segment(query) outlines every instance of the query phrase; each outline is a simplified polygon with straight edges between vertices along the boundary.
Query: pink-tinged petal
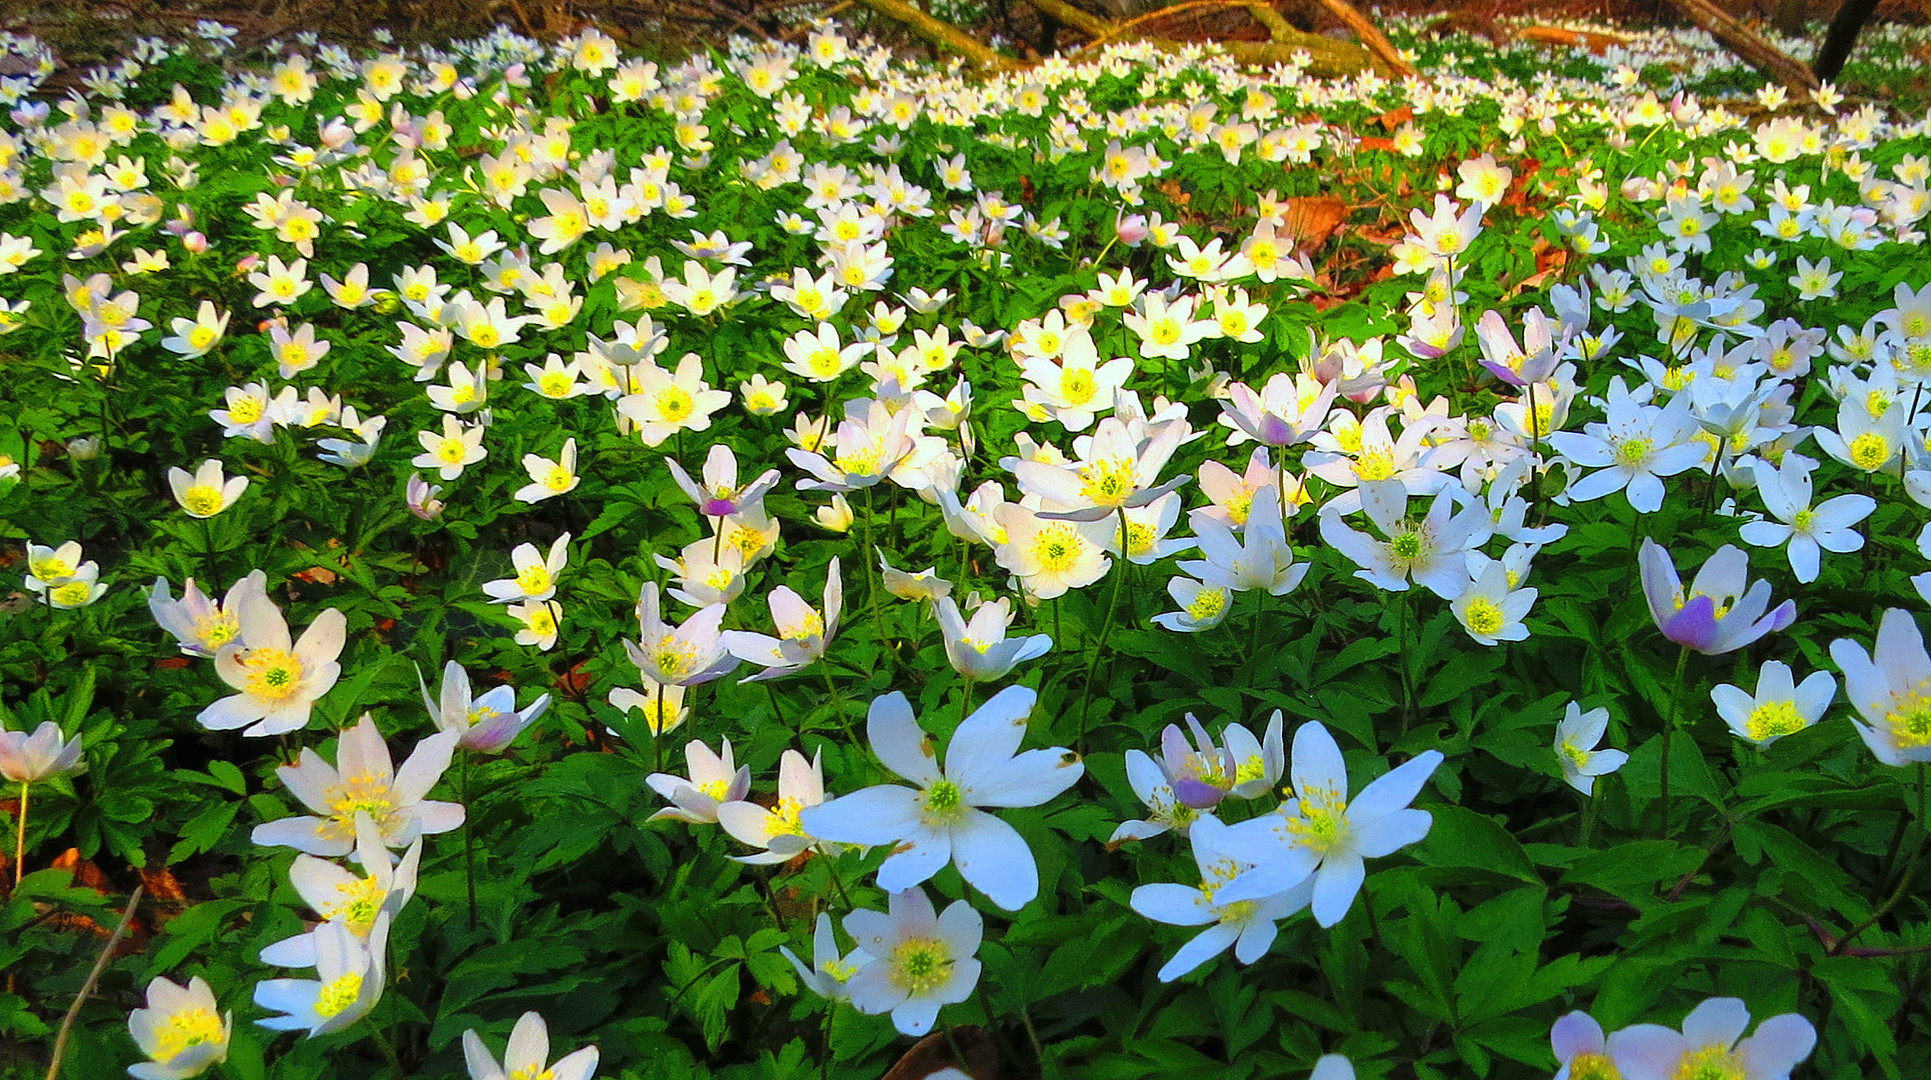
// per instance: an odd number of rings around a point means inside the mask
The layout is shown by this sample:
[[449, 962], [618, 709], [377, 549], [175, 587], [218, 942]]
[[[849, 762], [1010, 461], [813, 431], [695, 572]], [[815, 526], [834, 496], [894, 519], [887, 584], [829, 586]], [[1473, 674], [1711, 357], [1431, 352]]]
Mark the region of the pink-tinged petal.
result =
[[1181, 947], [1169, 961], [1158, 970], [1157, 977], [1163, 982], [1170, 982], [1191, 972], [1223, 952], [1234, 943], [1240, 932], [1237, 926], [1219, 922], [1203, 931]]
[[1016, 912], [1037, 896], [1039, 887], [1037, 865], [1029, 847], [1012, 826], [989, 814], [969, 809], [964, 821], [952, 827], [951, 854], [963, 878], [1003, 909]]
[[1790, 1013], [1767, 1018], [1739, 1048], [1743, 1055], [1749, 1076], [1757, 1080], [1786, 1080], [1792, 1070], [1811, 1054], [1816, 1042], [1816, 1031], [1811, 1021], [1801, 1015]]
[[1051, 800], [1072, 786], [1083, 774], [1084, 766], [1076, 754], [1064, 747], [1027, 751], [1011, 759], [994, 772], [982, 774], [971, 782], [960, 781], [968, 805], [1003, 808], [1036, 806]]
[[935, 752], [930, 740], [918, 725], [908, 700], [902, 692], [892, 692], [874, 700], [868, 713], [867, 737], [875, 753], [886, 766], [902, 777], [921, 787], [926, 787], [941, 777]]
[[1182, 926], [1203, 925], [1216, 921], [1216, 917], [1200, 889], [1175, 883], [1155, 883], [1137, 887], [1130, 896], [1129, 904], [1135, 912], [1148, 919], [1165, 924]]
[[998, 784], [1026, 734], [1026, 721], [1036, 700], [1036, 693], [1028, 687], [1012, 686], [1002, 690], [973, 711], [957, 728], [946, 751], [945, 776], [964, 787], [975, 789]]
[[365, 713], [356, 725], [343, 731], [339, 737], [337, 757], [339, 770], [344, 777], [368, 777], [384, 783], [392, 781], [394, 776], [391, 755], [371, 716]]
[[1325, 928], [1334, 926], [1346, 915], [1365, 878], [1365, 867], [1360, 857], [1351, 852], [1331, 852], [1316, 873], [1311, 909], [1317, 924]]
[[919, 792], [897, 785], [877, 785], [803, 809], [800, 820], [804, 829], [812, 836], [836, 842], [872, 846], [890, 844], [925, 831], [920, 819], [921, 797]]

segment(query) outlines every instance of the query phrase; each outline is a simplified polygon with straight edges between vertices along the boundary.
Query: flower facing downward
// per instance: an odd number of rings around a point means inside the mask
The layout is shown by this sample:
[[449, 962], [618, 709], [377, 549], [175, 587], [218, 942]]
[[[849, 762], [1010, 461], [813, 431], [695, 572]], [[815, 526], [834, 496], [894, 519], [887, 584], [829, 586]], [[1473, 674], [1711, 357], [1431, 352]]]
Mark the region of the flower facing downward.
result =
[[1862, 646], [1846, 638], [1831, 642], [1830, 654], [1844, 674], [1846, 696], [1865, 722], [1856, 724], [1858, 732], [1881, 763], [1894, 766], [1931, 761], [1931, 655], [1927, 655], [1921, 634], [1911, 614], [1903, 609], [1889, 609], [1882, 615], [1874, 650], [1867, 654]]
[[128, 1017], [129, 1030], [138, 1046], [151, 1060], [128, 1067], [129, 1074], [139, 1080], [185, 1080], [226, 1059], [232, 1028], [232, 1013], [220, 1013], [213, 990], [202, 978], [193, 976], [185, 987], [159, 976], [150, 983], [146, 992], [147, 1007], [133, 1010]]
[[1559, 724], [1555, 735], [1554, 750], [1565, 781], [1584, 795], [1592, 794], [1594, 778], [1619, 770], [1628, 760], [1628, 754], [1619, 750], [1601, 750], [1595, 749], [1606, 733], [1609, 716], [1608, 708], [1598, 708], [1585, 713], [1575, 701], [1567, 705], [1565, 717]]
[[909, 889], [929, 879], [949, 862], [956, 863], [963, 879], [1005, 910], [1018, 910], [1038, 894], [1038, 871], [1030, 848], [1013, 827], [982, 809], [1037, 806], [1059, 795], [1083, 774], [1083, 763], [1065, 747], [1018, 752], [1036, 696], [1028, 687], [1007, 687], [975, 710], [956, 729], [942, 769], [930, 740], [919, 727], [905, 696], [897, 692], [874, 699], [868, 718], [868, 739], [881, 762], [919, 787], [876, 785], [805, 810], [800, 819], [806, 832], [823, 840], [866, 845], [893, 845], [893, 853], [878, 870], [878, 885], [891, 893]]
[[169, 484], [177, 503], [192, 517], [206, 519], [214, 516], [234, 503], [248, 486], [250, 480], [243, 475], [225, 479], [221, 461], [210, 458], [201, 464], [192, 476], [183, 469], [171, 468], [168, 475]]
[[1311, 874], [1315, 876], [1311, 907], [1318, 925], [1334, 926], [1347, 912], [1365, 877], [1364, 859], [1383, 856], [1424, 839], [1433, 821], [1430, 813], [1408, 806], [1443, 759], [1441, 752], [1428, 750], [1373, 781], [1350, 803], [1345, 763], [1338, 745], [1322, 724], [1310, 721], [1295, 732], [1290, 769], [1294, 795], [1275, 813], [1231, 826], [1217, 847], [1221, 854], [1252, 866], [1216, 894], [1222, 902], [1263, 899], [1290, 889]]
[[550, 1042], [545, 1022], [539, 1013], [530, 1010], [520, 1017], [512, 1031], [500, 1064], [491, 1054], [475, 1030], [465, 1031], [463, 1038], [464, 1056], [470, 1080], [590, 1080], [599, 1064], [600, 1052], [596, 1046], [583, 1047], [548, 1065]]
[[1788, 600], [1769, 611], [1770, 583], [1762, 580], [1747, 584], [1748, 556], [1732, 544], [1717, 550], [1699, 570], [1687, 595], [1668, 553], [1652, 540], [1645, 539], [1639, 557], [1642, 585], [1656, 624], [1667, 639], [1706, 655], [1720, 655], [1751, 644], [1768, 633], [1791, 625], [1796, 615], [1795, 601]]
[[861, 1013], [874, 1014], [890, 1012], [895, 1026], [904, 1034], [920, 1036], [931, 1029], [942, 1006], [966, 1000], [977, 983], [983, 966], [974, 956], [983, 936], [983, 919], [965, 900], [954, 901], [939, 915], [922, 889], [916, 888], [890, 893], [887, 912], [855, 910], [845, 918], [845, 929], [859, 944], [853, 958], [860, 965], [847, 984], [850, 1000]]
[[547, 692], [519, 711], [515, 705], [515, 689], [508, 685], [500, 685], [474, 696], [465, 670], [454, 661], [446, 663], [439, 695], [432, 699], [428, 687], [418, 679], [424, 705], [441, 730], [455, 732], [460, 736], [456, 747], [481, 753], [500, 753], [528, 726], [543, 715], [551, 702]]
[[220, 647], [215, 656], [216, 673], [237, 692], [202, 709], [196, 720], [209, 730], [226, 730], [245, 727], [244, 735], [271, 736], [299, 730], [307, 725], [313, 703], [335, 685], [341, 670], [337, 660], [345, 639], [346, 617], [333, 607], [320, 613], [296, 642], [292, 642], [284, 616], [263, 591], [248, 590], [241, 595], [237, 609], [239, 638]]
[[399, 771], [393, 768], [390, 753], [370, 716], [365, 713], [358, 724], [340, 734], [337, 765], [330, 765], [311, 749], [305, 748], [297, 765], [279, 767], [276, 772], [290, 792], [316, 815], [284, 818], [257, 826], [251, 839], [262, 846], [288, 846], [313, 855], [336, 858], [349, 853], [355, 843], [358, 814], [371, 817], [386, 847], [401, 849], [421, 835], [448, 832], [462, 824], [465, 809], [458, 803], [432, 801], [424, 798], [449, 766], [458, 736], [452, 732], [440, 732], [421, 741]]
[[415, 892], [422, 851], [421, 837], [413, 841], [398, 863], [393, 862], [373, 819], [365, 813], [357, 815], [355, 857], [365, 874], [357, 874], [336, 863], [306, 854], [298, 855], [289, 870], [290, 881], [305, 903], [324, 920], [312, 930], [267, 946], [261, 953], [261, 962], [279, 967], [300, 968], [315, 967], [319, 937], [324, 925], [341, 922], [359, 939], [365, 942], [383, 913], [393, 917]]
[[823, 803], [825, 797], [822, 763], [816, 754], [809, 762], [797, 750], [786, 750], [780, 759], [779, 790], [775, 805], [769, 808], [742, 799], [721, 804], [716, 811], [717, 822], [730, 836], [760, 851], [754, 854], [734, 857], [747, 864], [771, 864], [785, 862], [813, 845], [814, 839], [804, 832], [800, 819], [803, 809]]

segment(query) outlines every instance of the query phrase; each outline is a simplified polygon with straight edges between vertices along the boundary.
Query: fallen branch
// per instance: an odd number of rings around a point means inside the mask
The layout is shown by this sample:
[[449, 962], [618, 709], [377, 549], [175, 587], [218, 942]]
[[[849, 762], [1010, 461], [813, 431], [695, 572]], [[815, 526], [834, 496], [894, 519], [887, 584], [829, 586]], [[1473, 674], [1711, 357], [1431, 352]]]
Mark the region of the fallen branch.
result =
[[1783, 52], [1710, 0], [1669, 0], [1675, 7], [1753, 68], [1789, 90], [1806, 96], [1820, 85], [1818, 78], [1808, 67]]
[[857, 0], [861, 5], [879, 14], [903, 24], [924, 40], [938, 48], [961, 56], [977, 67], [988, 70], [1007, 70], [1019, 66], [1016, 62], [999, 54], [959, 27], [928, 14], [905, 0]]
[[1420, 74], [1415, 67], [1400, 55], [1399, 51], [1373, 21], [1346, 0], [1317, 0], [1327, 11], [1346, 26], [1369, 52], [1379, 61], [1382, 67], [1401, 77], [1415, 77]]
[[[1309, 73], [1321, 77], [1349, 76], [1373, 65], [1374, 55], [1366, 49], [1322, 36], [1296, 31], [1268, 6], [1255, 0], [1202, 0], [1163, 9], [1124, 24], [1113, 24], [1083, 11], [1065, 0], [1025, 0], [1035, 8], [1089, 38], [1088, 49], [1115, 41], [1142, 41], [1166, 51], [1177, 51], [1195, 44], [1137, 32], [1137, 27], [1150, 19], [1169, 16], [1182, 11], [1204, 8], [1240, 8], [1248, 11], [1269, 30], [1271, 42], [1219, 41], [1210, 43], [1244, 65], [1262, 67], [1293, 63], [1297, 53], [1307, 53]], [[1263, 17], [1256, 9], [1266, 7], [1273, 20]]]

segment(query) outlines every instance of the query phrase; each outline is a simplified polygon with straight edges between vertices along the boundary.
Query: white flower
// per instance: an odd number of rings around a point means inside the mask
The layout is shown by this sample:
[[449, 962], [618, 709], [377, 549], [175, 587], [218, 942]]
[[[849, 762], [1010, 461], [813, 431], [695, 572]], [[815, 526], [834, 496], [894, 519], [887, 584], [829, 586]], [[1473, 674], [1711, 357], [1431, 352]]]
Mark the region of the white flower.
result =
[[576, 471], [577, 449], [575, 437], [566, 438], [558, 458], [554, 460], [527, 453], [521, 463], [532, 481], [516, 491], [513, 497], [519, 502], [534, 503], [570, 492], [578, 486], [580, 479]]
[[[849, 982], [858, 969], [856, 963], [840, 953], [829, 913], [820, 912], [816, 920], [813, 938], [813, 963], [809, 968], [786, 946], [780, 946], [779, 951], [795, 968], [802, 982], [815, 993], [833, 1002], [849, 1000]], [[868, 959], [863, 953], [853, 952], [858, 959]]]
[[1254, 899], [1223, 901], [1219, 895], [1223, 886], [1239, 877], [1250, 866], [1227, 854], [1220, 846], [1230, 827], [1209, 816], [1195, 821], [1189, 837], [1202, 883], [1199, 888], [1171, 883], [1155, 883], [1135, 888], [1129, 906], [1146, 918], [1173, 925], [1209, 927], [1184, 945], [1158, 972], [1158, 979], [1166, 983], [1188, 974], [1232, 945], [1237, 961], [1248, 965], [1263, 956], [1275, 940], [1279, 920], [1310, 904], [1317, 879], [1310, 875], [1285, 890]]
[[750, 789], [750, 768], [735, 766], [730, 740], [724, 739], [720, 753], [713, 753], [702, 741], [692, 740], [685, 748], [689, 779], [663, 773], [652, 773], [646, 779], [647, 786], [675, 805], [657, 811], [650, 820], [669, 818], [693, 824], [715, 824], [719, 821], [718, 812], [722, 804], [744, 800]]
[[1910, 611], [1893, 608], [1883, 613], [1874, 648], [1869, 654], [1857, 643], [1844, 638], [1831, 642], [1830, 655], [1844, 675], [1846, 696], [1865, 722], [1854, 725], [1880, 763], [1900, 767], [1910, 763], [1931, 762], [1931, 655], [1927, 655], [1921, 634]]
[[395, 916], [415, 892], [422, 850], [421, 837], [412, 842], [399, 863], [393, 863], [374, 820], [366, 813], [358, 813], [355, 820], [356, 838], [355, 858], [368, 876], [358, 875], [333, 862], [305, 854], [298, 855], [289, 870], [291, 884], [309, 907], [322, 917], [323, 922], [310, 931], [265, 947], [260, 956], [263, 963], [290, 968], [315, 967], [322, 928], [334, 924], [344, 924], [359, 939], [366, 940], [382, 915]]
[[1777, 739], [1813, 725], [1821, 719], [1835, 698], [1837, 682], [1829, 672], [1819, 671], [1807, 676], [1800, 685], [1795, 683], [1790, 667], [1779, 661], [1765, 661], [1760, 671], [1755, 695], [1729, 683], [1712, 687], [1711, 696], [1719, 715], [1737, 736], [1759, 746], [1767, 745]]
[[459, 734], [457, 747], [482, 753], [499, 753], [528, 726], [543, 715], [550, 703], [549, 694], [542, 694], [520, 711], [515, 707], [515, 689], [508, 685], [499, 685], [480, 695], [473, 696], [468, 676], [458, 663], [450, 660], [445, 666], [439, 697], [433, 699], [419, 675], [419, 687], [425, 707], [440, 729]]
[[316, 940], [316, 979], [268, 979], [256, 985], [254, 999], [261, 1007], [287, 1014], [256, 1021], [261, 1026], [274, 1030], [307, 1030], [311, 1037], [345, 1029], [367, 1014], [379, 1000], [384, 987], [387, 939], [391, 917], [387, 912], [380, 914], [365, 940], [356, 936], [344, 923], [330, 922], [319, 929]]
[[1595, 777], [1618, 771], [1628, 760], [1627, 753], [1615, 749], [1603, 750], [1595, 749], [1606, 733], [1609, 717], [1608, 708], [1600, 708], [1584, 713], [1577, 702], [1571, 701], [1556, 731], [1554, 747], [1565, 781], [1584, 795], [1592, 794]]
[[716, 810], [717, 823], [735, 839], [759, 850], [757, 854], [735, 857], [739, 861], [751, 864], [773, 864], [787, 861], [810, 847], [815, 839], [804, 831], [800, 818], [803, 809], [823, 803], [825, 795], [821, 760], [817, 754], [808, 762], [797, 750], [786, 750], [780, 759], [778, 797], [774, 807], [768, 808], [741, 799], [722, 803]]
[[599, 1064], [600, 1053], [596, 1046], [584, 1047], [548, 1065], [550, 1044], [547, 1027], [539, 1012], [529, 1011], [522, 1015], [513, 1028], [500, 1065], [490, 1053], [475, 1029], [465, 1031], [463, 1037], [464, 1056], [470, 1080], [590, 1080]]
[[1059, 795], [1081, 777], [1084, 766], [1070, 750], [1055, 748], [1018, 752], [1036, 696], [1030, 688], [1009, 686], [972, 712], [956, 729], [942, 770], [930, 740], [920, 729], [905, 695], [896, 692], [876, 698], [869, 712], [867, 734], [874, 751], [886, 766], [919, 788], [879, 784], [804, 811], [800, 821], [810, 835], [842, 843], [894, 846], [878, 873], [879, 886], [891, 893], [909, 889], [929, 879], [949, 862], [956, 864], [962, 877], [1002, 908], [1016, 911], [1038, 895], [1038, 872], [1031, 850], [1013, 827], [981, 809], [1037, 806]]
[[1425, 838], [1433, 820], [1427, 812], [1408, 807], [1443, 758], [1439, 751], [1428, 750], [1373, 781], [1350, 803], [1345, 763], [1338, 745], [1322, 725], [1311, 721], [1295, 732], [1290, 769], [1294, 794], [1275, 813], [1231, 826], [1216, 849], [1222, 854], [1253, 866], [1217, 893], [1221, 903], [1263, 899], [1290, 889], [1312, 874], [1315, 878], [1311, 907], [1318, 925], [1333, 926], [1346, 914], [1365, 877], [1364, 859], [1384, 856]]
[[1459, 597], [1450, 604], [1451, 611], [1471, 637], [1480, 644], [1493, 646], [1501, 641], [1523, 640], [1529, 636], [1523, 621], [1538, 595], [1536, 588], [1511, 589], [1508, 566], [1501, 560], [1489, 560]]
[[1786, 455], [1781, 469], [1761, 463], [1752, 469], [1761, 498], [1776, 521], [1750, 521], [1740, 528], [1740, 538], [1751, 545], [1766, 547], [1785, 546], [1786, 554], [1798, 582], [1813, 582], [1819, 574], [1820, 551], [1847, 552], [1862, 549], [1865, 538], [1855, 527], [1876, 509], [1875, 499], [1863, 494], [1843, 494], [1813, 506], [1811, 470], [1816, 464], [1792, 452]]
[[788, 586], [780, 585], [771, 592], [768, 601], [778, 633], [777, 637], [748, 631], [722, 631], [722, 642], [734, 657], [765, 669], [740, 681], [746, 682], [772, 679], [794, 674], [822, 657], [837, 629], [842, 607], [842, 585], [838, 558], [830, 560], [823, 600], [822, 615]]
[[172, 599], [167, 579], [158, 576], [149, 594], [149, 609], [159, 627], [175, 637], [182, 653], [192, 656], [213, 657], [221, 647], [237, 640], [240, 632], [239, 608], [244, 593], [257, 592], [266, 594], [266, 574], [260, 570], [254, 570], [234, 585], [219, 604], [201, 592], [191, 577], [185, 581], [181, 600]]
[[211, 987], [202, 978], [193, 976], [185, 987], [158, 976], [149, 985], [146, 992], [147, 1007], [130, 1011], [128, 1022], [130, 1033], [149, 1061], [130, 1066], [127, 1072], [138, 1080], [185, 1080], [226, 1059], [232, 1028], [232, 1013], [221, 1013]]
[[844, 927], [858, 944], [859, 969], [846, 984], [851, 1002], [861, 1013], [874, 1014], [890, 1012], [895, 1026], [904, 1034], [921, 1035], [930, 1030], [942, 1006], [961, 1002], [970, 996], [983, 968], [974, 955], [983, 937], [983, 918], [964, 900], [954, 901], [941, 916], [921, 888], [890, 893], [887, 913], [859, 909], [846, 916]]
[[405, 848], [419, 836], [452, 831], [462, 823], [465, 811], [461, 804], [428, 800], [424, 798], [448, 768], [458, 736], [446, 731], [423, 739], [398, 771], [372, 718], [365, 713], [357, 725], [340, 733], [335, 766], [323, 760], [313, 749], [303, 748], [298, 764], [279, 767], [276, 773], [290, 793], [317, 815], [288, 817], [257, 826], [250, 837], [260, 846], [288, 846], [312, 855], [338, 857], [350, 853], [357, 835], [357, 816], [371, 817], [386, 847]]
[[262, 590], [243, 591], [237, 604], [238, 638], [220, 647], [215, 656], [215, 671], [236, 693], [205, 707], [196, 720], [211, 731], [245, 727], [244, 735], [269, 736], [295, 731], [307, 726], [314, 701], [332, 689], [342, 671], [337, 660], [345, 641], [346, 619], [340, 610], [329, 608], [319, 614], [298, 640], [292, 643], [284, 616]]
[[1012, 617], [1010, 601], [1003, 597], [980, 605], [968, 623], [949, 595], [935, 598], [934, 607], [948, 661], [961, 676], [971, 682], [987, 682], [1002, 678], [1018, 664], [1044, 655], [1052, 646], [1051, 636], [1042, 634], [1008, 638]]
[[212, 517], [233, 504], [250, 483], [247, 477], [239, 476], [224, 479], [222, 463], [217, 459], [208, 459], [201, 464], [193, 475], [179, 468], [170, 468], [168, 475], [170, 487], [177, 502], [190, 516], [203, 519]]
[[1609, 1053], [1624, 1080], [1669, 1080], [1708, 1077], [1724, 1080], [1787, 1080], [1792, 1070], [1808, 1056], [1816, 1043], [1815, 1027], [1803, 1016], [1788, 1012], [1762, 1021], [1748, 1039], [1741, 1037], [1749, 1024], [1749, 1012], [1744, 1002], [1735, 998], [1710, 998], [1701, 1003], [1684, 1019], [1681, 1032], [1653, 1024], [1642, 1024], [1622, 1029], [1608, 1038]]
[[547, 601], [555, 595], [557, 576], [568, 562], [567, 546], [573, 535], [566, 532], [555, 539], [546, 555], [540, 554], [535, 545], [528, 543], [518, 545], [511, 553], [515, 577], [486, 582], [482, 588], [494, 603], [510, 603], [516, 601]]

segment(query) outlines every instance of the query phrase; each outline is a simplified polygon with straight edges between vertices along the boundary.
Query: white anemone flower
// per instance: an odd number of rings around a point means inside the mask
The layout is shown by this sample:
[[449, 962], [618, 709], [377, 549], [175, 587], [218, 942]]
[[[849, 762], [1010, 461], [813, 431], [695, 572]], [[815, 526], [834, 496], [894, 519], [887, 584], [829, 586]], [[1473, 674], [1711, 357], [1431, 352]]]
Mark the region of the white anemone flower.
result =
[[1030, 848], [1013, 827], [981, 808], [1035, 807], [1061, 794], [1083, 774], [1083, 764], [1071, 750], [1055, 748], [1018, 752], [1037, 694], [1026, 686], [1004, 688], [958, 725], [941, 768], [929, 737], [920, 729], [905, 695], [896, 692], [876, 698], [870, 709], [867, 734], [874, 751], [888, 768], [917, 785], [917, 789], [894, 785], [872, 786], [803, 811], [801, 822], [809, 834], [835, 842], [892, 846], [893, 851], [878, 871], [879, 886], [896, 893], [928, 880], [949, 862], [956, 864], [963, 879], [1005, 910], [1017, 911], [1038, 894], [1037, 866]]
[[214, 730], [245, 728], [243, 735], [272, 736], [300, 730], [308, 724], [314, 701], [332, 689], [342, 671], [337, 660], [345, 641], [346, 618], [340, 610], [329, 608], [320, 613], [297, 641], [292, 641], [284, 616], [262, 590], [242, 591], [237, 605], [238, 637], [219, 648], [215, 655], [215, 671], [236, 693], [210, 704], [196, 716], [201, 726]]
[[860, 909], [847, 915], [843, 925], [859, 945], [854, 957], [862, 962], [846, 986], [853, 1006], [866, 1014], [890, 1013], [897, 1030], [907, 1035], [921, 1035], [931, 1029], [942, 1006], [965, 1001], [977, 983], [983, 966], [974, 956], [983, 936], [983, 919], [965, 900], [954, 901], [939, 915], [922, 889], [895, 891], [888, 897], [888, 913]]
[[471, 1080], [591, 1080], [600, 1060], [600, 1052], [596, 1046], [583, 1047], [549, 1064], [550, 1041], [546, 1023], [539, 1013], [530, 1010], [522, 1015], [513, 1028], [500, 1064], [491, 1054], [475, 1030], [466, 1030], [463, 1039], [465, 1062]]
[[356, 937], [344, 923], [326, 923], [316, 939], [316, 979], [269, 979], [257, 984], [253, 1000], [263, 1008], [286, 1014], [256, 1021], [260, 1026], [274, 1030], [307, 1030], [310, 1037], [344, 1030], [367, 1014], [379, 1000], [384, 988], [387, 940], [391, 918], [386, 911], [379, 916], [366, 939]]
[[1364, 859], [1384, 856], [1423, 839], [1432, 824], [1432, 815], [1409, 805], [1444, 757], [1439, 751], [1427, 750], [1370, 783], [1350, 802], [1345, 762], [1334, 739], [1320, 723], [1309, 722], [1295, 733], [1290, 768], [1294, 794], [1275, 813], [1231, 826], [1218, 846], [1221, 854], [1253, 866], [1218, 892], [1219, 901], [1258, 900], [1286, 891], [1312, 874], [1315, 878], [1311, 907], [1318, 925], [1333, 927], [1346, 914], [1365, 877]]
[[1248, 900], [1221, 900], [1220, 889], [1251, 867], [1222, 851], [1221, 842], [1231, 827], [1212, 817], [1201, 817], [1189, 832], [1201, 884], [1199, 888], [1173, 883], [1156, 883], [1136, 887], [1129, 900], [1131, 908], [1146, 918], [1171, 925], [1208, 927], [1180, 948], [1157, 973], [1160, 981], [1169, 982], [1186, 975], [1232, 946], [1238, 962], [1249, 965], [1267, 953], [1278, 933], [1278, 921], [1310, 904], [1317, 879], [1311, 875], [1281, 891]]
[[312, 855], [333, 858], [349, 854], [357, 837], [357, 818], [363, 814], [372, 819], [386, 847], [404, 848], [418, 837], [452, 831], [462, 824], [465, 812], [462, 804], [425, 799], [450, 763], [458, 736], [444, 731], [422, 740], [398, 771], [393, 765], [391, 755], [372, 718], [366, 712], [356, 726], [343, 731], [338, 743], [337, 764], [328, 764], [312, 749], [304, 748], [297, 764], [276, 769], [285, 787], [318, 816], [295, 816], [264, 823], [253, 830], [252, 841], [260, 846], [287, 846]]
[[222, 1013], [209, 983], [197, 976], [183, 986], [158, 976], [149, 985], [146, 992], [147, 1007], [130, 1011], [128, 1023], [131, 1036], [150, 1060], [128, 1067], [128, 1073], [137, 1080], [187, 1080], [226, 1059], [232, 1032], [232, 1013]]
[[205, 519], [213, 517], [234, 503], [250, 484], [246, 476], [225, 477], [222, 463], [217, 459], [208, 459], [202, 463], [192, 475], [180, 468], [170, 468], [168, 475], [169, 484], [176, 501], [191, 517]]

